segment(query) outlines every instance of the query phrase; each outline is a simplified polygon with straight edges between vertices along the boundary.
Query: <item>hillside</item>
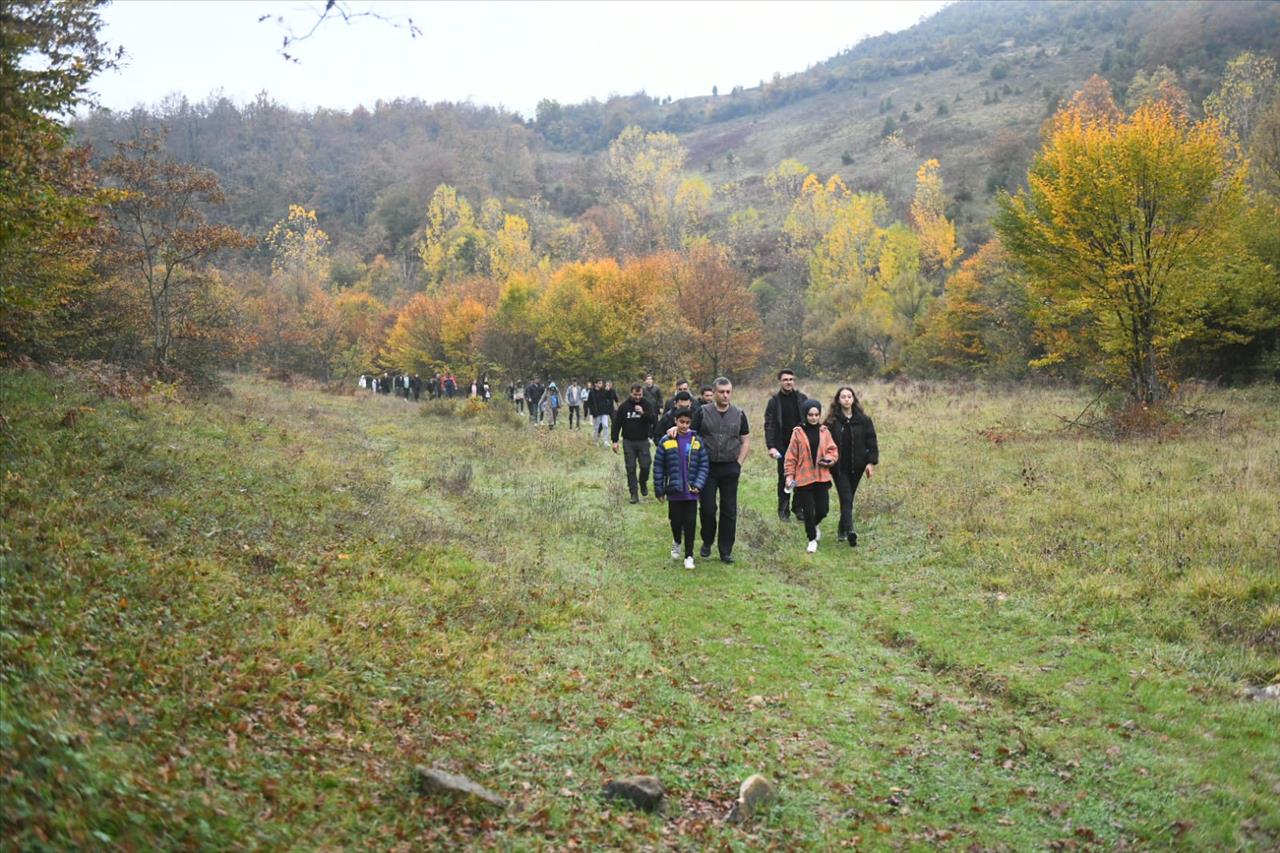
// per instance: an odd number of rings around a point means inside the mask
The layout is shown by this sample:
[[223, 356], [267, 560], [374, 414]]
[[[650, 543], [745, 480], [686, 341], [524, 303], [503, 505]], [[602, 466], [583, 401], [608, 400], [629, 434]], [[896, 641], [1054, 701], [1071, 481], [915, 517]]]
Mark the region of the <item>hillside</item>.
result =
[[[986, 240], [992, 193], [1020, 181], [1043, 119], [1093, 72], [1108, 76], [1121, 100], [1135, 73], [1169, 65], [1196, 105], [1215, 85], [1224, 63], [1241, 50], [1280, 52], [1280, 5], [1258, 2], [1133, 3], [958, 2], [907, 31], [869, 39], [805, 72], [707, 97], [665, 101], [640, 94], [570, 106], [545, 100], [532, 118], [466, 105], [371, 101], [369, 109], [300, 113], [275, 105], [268, 96], [242, 106], [217, 97], [198, 104], [179, 99], [131, 116], [99, 112], [78, 123], [78, 135], [101, 153], [139, 126], [168, 125], [172, 155], [213, 168], [228, 192], [230, 221], [259, 233], [283, 216], [291, 202], [315, 209], [336, 244], [367, 258], [377, 252], [394, 253], [398, 239], [395, 210], [423, 212], [437, 184], [450, 183], [474, 202], [492, 195], [524, 209], [539, 235], [535, 214], [575, 218], [601, 200], [598, 153], [629, 124], [676, 133], [688, 152], [687, 170], [703, 174], [717, 190], [713, 234], [723, 231], [723, 214], [747, 204], [757, 207], [767, 224], [779, 222], [786, 206], [763, 189], [762, 178], [781, 161], [792, 157], [824, 177], [838, 171], [852, 187], [883, 192], [900, 217], [905, 210], [920, 160], [938, 158], [965, 246]], [[899, 131], [895, 144], [883, 142], [890, 128]]]
[[[1079, 411], [1089, 399], [1075, 390], [994, 392], [970, 385], [870, 384], [860, 388], [879, 432], [883, 464], [858, 493], [859, 548], [825, 538], [816, 554], [805, 554], [803, 530], [773, 515], [774, 466], [755, 448], [744, 469], [737, 564], [673, 565], [665, 509], [651, 500], [630, 506], [618, 458], [577, 431], [532, 429], [500, 404], [493, 409], [330, 394], [233, 376], [227, 394], [195, 403], [100, 375], [0, 370], [3, 535], [0, 556], [0, 766], [0, 819], [6, 848], [289, 848], [695, 849], [971, 846], [986, 849], [1274, 849], [1280, 840], [1278, 705], [1245, 695], [1280, 672], [1276, 511], [1280, 449], [1274, 387], [1212, 393], [1188, 401], [1227, 414], [1131, 443], [1058, 430], [1057, 413]], [[511, 801], [506, 812], [480, 811], [416, 794], [410, 778], [419, 763], [465, 774]], [[599, 796], [608, 778], [653, 772], [669, 791], [662, 815], [644, 816]], [[760, 771], [778, 783], [779, 799], [759, 820], [740, 827], [722, 822], [741, 780]], [[765, 397], [759, 389], [737, 389], [755, 429]], [[831, 386], [804, 388], [828, 400]]]

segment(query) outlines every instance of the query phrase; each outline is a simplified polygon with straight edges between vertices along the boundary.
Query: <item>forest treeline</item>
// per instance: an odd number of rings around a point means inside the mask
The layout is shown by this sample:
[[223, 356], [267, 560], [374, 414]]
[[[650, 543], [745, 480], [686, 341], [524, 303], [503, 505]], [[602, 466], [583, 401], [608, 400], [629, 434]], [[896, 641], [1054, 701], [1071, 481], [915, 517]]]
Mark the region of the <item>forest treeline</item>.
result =
[[[755, 202], [701, 175], [677, 134], [638, 123], [623, 124], [596, 156], [548, 160], [534, 143], [589, 148], [596, 143], [555, 142], [544, 107], [530, 123], [497, 110], [404, 104], [379, 105], [378, 112], [297, 114], [262, 98], [240, 109], [222, 99], [118, 117], [97, 113], [79, 125], [80, 137], [98, 140], [93, 152], [75, 147], [64, 116], [84, 100], [87, 79], [116, 60], [98, 38], [97, 3], [19, 2], [5, 12], [3, 298], [0, 338], [4, 358], [97, 358], [205, 379], [221, 368], [258, 366], [341, 381], [371, 371], [531, 374], [735, 373], [786, 363], [813, 372], [1025, 377], [1035, 371], [1114, 384], [1139, 401], [1155, 401], [1183, 375], [1261, 379], [1280, 370], [1280, 215], [1280, 91], [1273, 57], [1244, 50], [1224, 63], [1215, 88], [1200, 96], [1183, 85], [1191, 78], [1162, 66], [1129, 74], [1121, 99], [1110, 80], [1098, 75], [1049, 115], [1022, 179], [1002, 195], [986, 241], [962, 239], [938, 158], [917, 158], [893, 131], [881, 143], [898, 149], [908, 192], [894, 199], [785, 158], [762, 175]], [[1129, 4], [1089, 4], [1082, 23], [1104, 27]], [[1032, 4], [1049, 28], [1074, 4]], [[965, 14], [990, 17], [1001, 4], [974, 4]], [[867, 62], [888, 44], [875, 39], [857, 58]], [[376, 141], [360, 136], [361, 123], [378, 125]], [[823, 65], [833, 74], [850, 56]]]

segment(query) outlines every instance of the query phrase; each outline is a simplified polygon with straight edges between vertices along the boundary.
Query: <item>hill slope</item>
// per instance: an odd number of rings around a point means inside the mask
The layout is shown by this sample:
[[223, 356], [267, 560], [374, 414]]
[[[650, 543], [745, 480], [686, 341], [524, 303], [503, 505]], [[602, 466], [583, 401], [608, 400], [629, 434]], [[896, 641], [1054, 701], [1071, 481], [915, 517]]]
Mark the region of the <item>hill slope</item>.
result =
[[[718, 189], [716, 237], [727, 211], [754, 204], [768, 222], [779, 222], [786, 205], [766, 192], [761, 179], [783, 159], [794, 158], [825, 177], [839, 171], [853, 188], [883, 191], [899, 215], [904, 214], [919, 161], [939, 158], [964, 243], [985, 240], [992, 192], [1020, 181], [1045, 115], [1095, 71], [1108, 75], [1121, 98], [1136, 71], [1171, 65], [1196, 104], [1213, 88], [1223, 64], [1242, 49], [1280, 53], [1280, 4], [1265, 2], [981, 2], [955, 3], [907, 31], [872, 38], [800, 74], [721, 95], [664, 102], [641, 94], [569, 106], [546, 101], [530, 119], [488, 108], [412, 101], [378, 102], [369, 109], [296, 113], [264, 98], [243, 106], [217, 98], [196, 105], [181, 99], [129, 116], [100, 112], [78, 123], [79, 137], [105, 153], [111, 141], [146, 125], [168, 125], [172, 155], [213, 168], [228, 193], [232, 223], [259, 233], [284, 216], [290, 202], [314, 208], [335, 242], [365, 257], [397, 249], [397, 210], [422, 212], [438, 183], [450, 183], [475, 202], [492, 195], [524, 208], [540, 240], [538, 211], [575, 218], [600, 200], [599, 152], [628, 124], [677, 133], [689, 152], [687, 168], [705, 174]], [[891, 127], [900, 133], [890, 145], [883, 141]]]

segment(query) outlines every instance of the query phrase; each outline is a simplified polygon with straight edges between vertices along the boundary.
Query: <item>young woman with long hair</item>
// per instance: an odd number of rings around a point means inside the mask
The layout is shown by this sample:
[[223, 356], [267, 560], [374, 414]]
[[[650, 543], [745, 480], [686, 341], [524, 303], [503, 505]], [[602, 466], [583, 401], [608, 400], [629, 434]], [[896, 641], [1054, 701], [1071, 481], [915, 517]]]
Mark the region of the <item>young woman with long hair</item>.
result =
[[834, 470], [834, 478], [840, 506], [839, 537], [847, 540], [851, 547], [856, 547], [858, 540], [853, 518], [853, 504], [858, 486], [863, 476], [871, 478], [879, 462], [877, 436], [872, 420], [864, 411], [854, 389], [843, 385], [836, 392], [829, 410], [826, 424], [839, 451], [839, 459]]

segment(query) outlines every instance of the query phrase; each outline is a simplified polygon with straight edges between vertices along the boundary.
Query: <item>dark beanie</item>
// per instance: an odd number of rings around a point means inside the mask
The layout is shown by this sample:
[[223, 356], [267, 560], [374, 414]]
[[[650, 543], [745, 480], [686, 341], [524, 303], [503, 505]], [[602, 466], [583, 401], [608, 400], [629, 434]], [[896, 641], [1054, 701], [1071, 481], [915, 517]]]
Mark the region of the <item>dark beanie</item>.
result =
[[815, 399], [807, 399], [801, 404], [800, 409], [801, 417], [806, 418], [810, 409], [815, 409], [821, 412], [821, 403]]

